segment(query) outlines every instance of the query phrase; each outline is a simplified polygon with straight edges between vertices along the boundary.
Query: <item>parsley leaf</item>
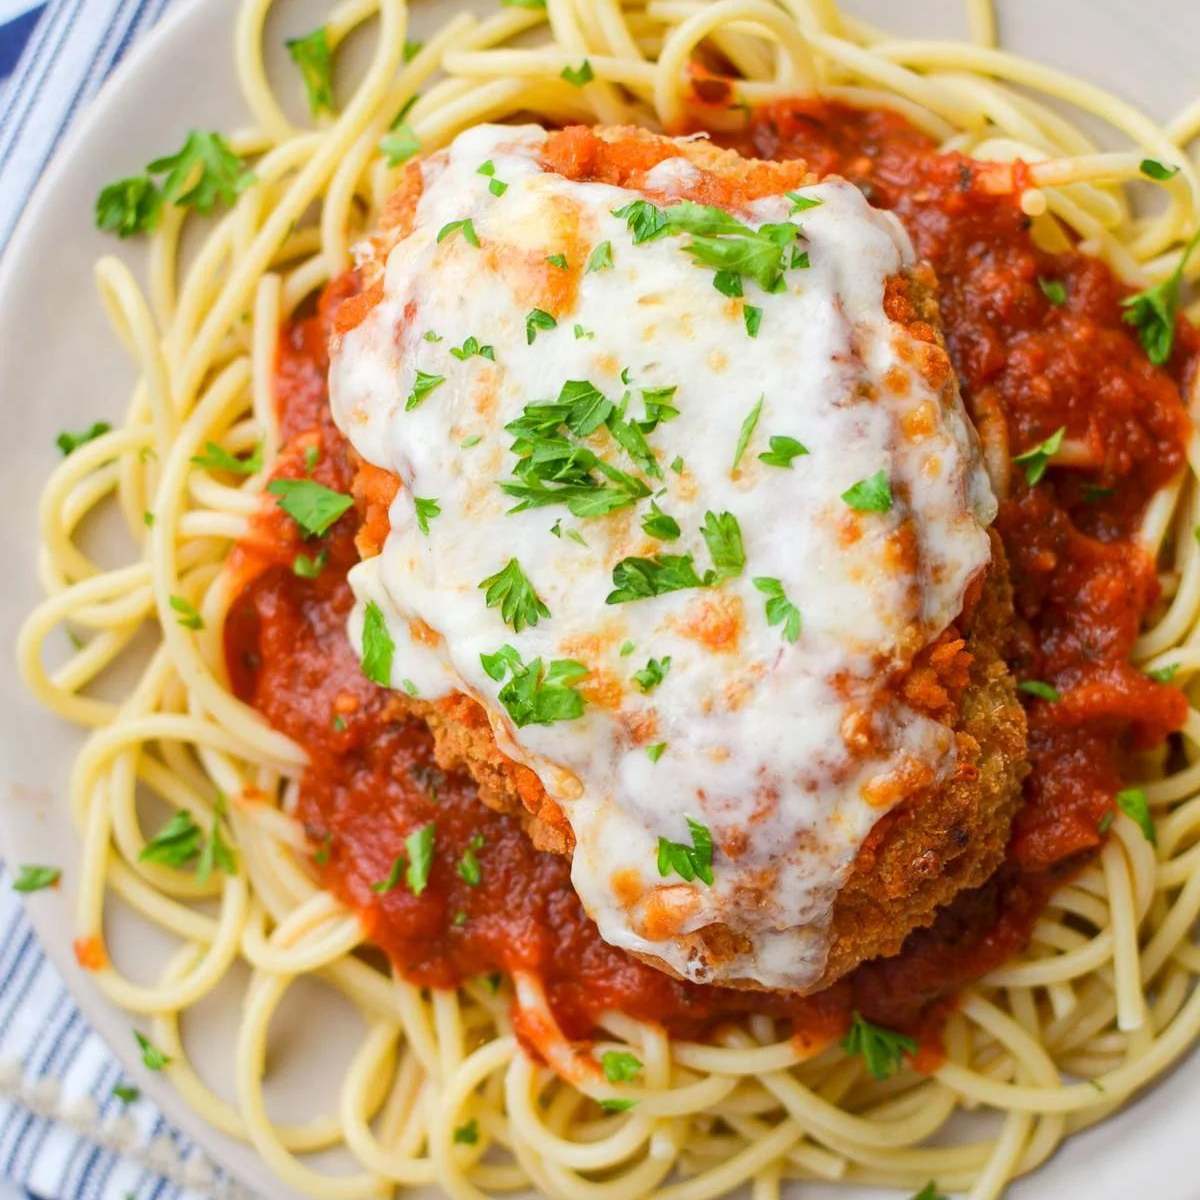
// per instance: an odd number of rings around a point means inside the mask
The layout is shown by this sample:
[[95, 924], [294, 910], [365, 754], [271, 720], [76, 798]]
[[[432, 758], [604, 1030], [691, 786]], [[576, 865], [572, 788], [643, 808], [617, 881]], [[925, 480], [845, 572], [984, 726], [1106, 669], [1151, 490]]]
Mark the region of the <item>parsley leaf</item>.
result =
[[151, 1071], [160, 1071], [171, 1062], [171, 1058], [151, 1043], [143, 1034], [135, 1030], [134, 1035], [141, 1052], [143, 1064]]
[[603, 1111], [611, 1113], [619, 1113], [627, 1111], [631, 1109], [636, 1105], [637, 1101], [632, 1099], [627, 1099], [611, 1098], [598, 1101], [599, 1105]]
[[736, 472], [758, 422], [761, 412], [765, 397], [760, 395], [759, 399], [742, 423], [731, 467], [731, 472]]
[[518, 728], [533, 724], [547, 724], [581, 717], [585, 704], [584, 697], [572, 686], [589, 673], [588, 668], [575, 660], [553, 660], [547, 668], [539, 657], [526, 664], [512, 645], [505, 645], [493, 654], [481, 654], [481, 662], [486, 673], [498, 683], [507, 675], [511, 676], [498, 693], [498, 698]]
[[779, 579], [770, 577], [755, 577], [752, 581], [754, 587], [766, 597], [765, 612], [769, 627], [782, 624], [781, 633], [785, 640], [794, 643], [798, 638], [801, 627], [801, 616], [797, 607], [789, 601], [782, 583]]
[[613, 268], [614, 264], [612, 252], [611, 242], [606, 240], [597, 245], [590, 254], [585, 267], [585, 273], [591, 273]]
[[613, 569], [612, 577], [614, 588], [606, 598], [606, 604], [613, 605], [662, 595], [678, 590], [711, 586], [716, 581], [716, 573], [710, 570], [702, 577], [697, 574], [692, 556], [687, 555], [657, 555], [651, 558], [633, 556], [622, 559]]
[[429, 498], [414, 497], [414, 505], [418, 527], [423, 534], [428, 535], [429, 531], [429, 521], [442, 513], [437, 499]]
[[793, 206], [790, 213], [794, 214], [804, 211], [819, 206], [824, 202], [819, 198], [812, 198], [804, 196], [795, 191], [785, 193], [787, 198], [792, 201]]
[[418, 369], [415, 373], [414, 384], [405, 404], [405, 412], [412, 411], [419, 407], [428, 395], [445, 382], [445, 376], [423, 372]]
[[125, 178], [107, 185], [99, 192], [95, 205], [95, 222], [98, 229], [115, 233], [122, 238], [153, 230], [157, 226], [161, 212], [163, 197], [157, 185], [146, 175]]
[[613, 216], [626, 221], [627, 227], [632, 234], [634, 245], [657, 239], [667, 232], [667, 222], [662, 210], [647, 200], [635, 200], [619, 209], [611, 211]]
[[716, 573], [715, 582], [735, 577], [741, 574], [745, 564], [745, 556], [740, 525], [735, 516], [727, 511], [718, 515], [708, 510], [701, 532], [712, 557]]
[[1060, 280], [1039, 276], [1037, 280], [1039, 288], [1050, 303], [1058, 308], [1066, 304], [1067, 297], [1067, 288]]
[[639, 424], [643, 432], [650, 433], [661, 423], [669, 421], [679, 416], [680, 410], [670, 403], [678, 389], [675, 385], [663, 387], [640, 389], [645, 410], [645, 417]]
[[731, 298], [741, 298], [744, 293], [741, 277], [736, 271], [728, 270], [719, 270], [714, 274], [713, 281], [714, 288], [724, 295]]
[[498, 572], [484, 579], [478, 586], [484, 591], [487, 608], [499, 607], [503, 621], [518, 633], [527, 627], [536, 626], [541, 618], [549, 618], [551, 614], [548, 608], [537, 595], [515, 556]]
[[657, 539], [665, 541], [672, 541], [678, 539], [681, 534], [680, 526], [674, 518], [663, 512], [656, 502], [652, 500], [650, 513], [643, 516], [641, 522], [641, 527], [646, 534]]
[[457, 865], [456, 870], [459, 877], [471, 887], [477, 887], [481, 881], [482, 873], [476, 852], [484, 846], [484, 837], [477, 833], [472, 836]]
[[436, 237], [436, 242], [440, 243], [460, 231], [464, 239], [472, 246], [478, 248], [480, 243], [472, 221], [468, 218], [451, 222], [443, 226], [439, 231]]
[[1147, 840], [1153, 845], [1157, 845], [1157, 831], [1149, 807], [1145, 791], [1141, 788], [1134, 787], [1121, 790], [1115, 795], [1115, 801], [1119, 809], [1132, 819], [1139, 827]]
[[111, 1091], [112, 1096], [126, 1104], [135, 1103], [140, 1097], [140, 1090], [135, 1086], [124, 1084], [116, 1084]]
[[60, 432], [56, 439], [56, 445], [64, 456], [68, 455], [81, 446], [111, 431], [112, 427], [110, 423], [105, 421], [97, 421], [86, 429], [78, 433], [67, 431]]
[[408, 858], [408, 864], [406, 872], [406, 883], [415, 897], [421, 895], [426, 888], [433, 860], [436, 830], [436, 823], [429, 822], [407, 836], [404, 843]]
[[710, 887], [713, 883], [712, 859], [713, 847], [711, 834], [707, 827], [688, 816], [686, 820], [692, 841], [691, 846], [659, 837], [657, 851], [657, 865], [660, 876], [664, 877], [674, 872], [690, 883], [696, 877]]
[[267, 492], [277, 497], [278, 506], [294, 519], [307, 536], [322, 536], [353, 505], [351, 496], [330, 489], [310, 479], [289, 479], [281, 478], [272, 480], [267, 486]]
[[238, 458], [218, 444], [207, 440], [203, 454], [193, 456], [190, 460], [192, 464], [210, 470], [219, 470], [246, 476], [253, 475], [263, 468], [263, 448], [262, 443], [257, 444], [252, 453], [246, 458]]
[[224, 840], [219, 815], [214, 818], [210, 836], [203, 846], [196, 867], [196, 879], [202, 883], [210, 877], [214, 869], [219, 869], [230, 875], [237, 874], [237, 863], [234, 849]]
[[1024, 693], [1032, 695], [1048, 702], [1055, 703], [1061, 699], [1061, 694], [1051, 685], [1043, 681], [1030, 679], [1018, 682], [1018, 690]]
[[744, 305], [742, 310], [745, 327], [748, 335], [752, 338], [756, 338], [761, 325], [763, 312], [760, 306]]
[[606, 1051], [602, 1056], [601, 1063], [605, 1078], [612, 1083], [630, 1082], [636, 1079], [643, 1066], [642, 1062], [633, 1053], [626, 1051]]
[[557, 326], [557, 321], [551, 314], [539, 308], [535, 308], [526, 315], [525, 325], [527, 344], [533, 344], [536, 339], [539, 330], [551, 330]]
[[482, 357], [491, 361], [495, 361], [494, 346], [487, 344], [481, 344], [475, 336], [471, 335], [466, 338], [461, 347], [450, 348], [450, 354], [460, 361], [465, 361], [470, 358], [476, 356]]
[[555, 254], [546, 257], [546, 262], [551, 265], [561, 270], [568, 270], [568, 262], [564, 254]]
[[661, 742], [646, 747], [646, 752], [652, 763], [657, 763], [667, 748], [667, 742]]
[[169, 599], [170, 607], [178, 614], [177, 623], [185, 628], [198, 631], [204, 628], [204, 620], [192, 604], [184, 598], [173, 594]]
[[395, 644], [387, 627], [383, 612], [377, 603], [372, 600], [365, 606], [362, 639], [362, 669], [367, 678], [384, 687], [390, 687], [392, 666], [395, 650]]
[[328, 562], [328, 551], [323, 549], [316, 556], [312, 557], [299, 552], [293, 560], [292, 567], [293, 573], [298, 577], [308, 579], [317, 579]]
[[576, 87], [582, 87], [595, 79], [594, 72], [589, 60], [585, 58], [578, 68], [565, 67], [560, 74], [565, 81]]
[[287, 39], [285, 45], [292, 60], [300, 71], [306, 91], [310, 110], [313, 115], [333, 111], [332, 72], [332, 57], [325, 26], [321, 26], [304, 37]]
[[172, 867], [181, 868], [199, 855], [202, 848], [203, 832], [186, 809], [180, 809], [162, 826], [156, 835], [145, 844], [139, 853], [139, 861], [153, 862]]
[[453, 1143], [472, 1145], [476, 1144], [479, 1138], [477, 1119], [472, 1119], [453, 1130]]
[[759, 460], [768, 465], [784, 469], [791, 469], [793, 458], [810, 454], [806, 446], [795, 439], [785, 435], [772, 435], [769, 440], [769, 450], [758, 455]]
[[661, 660], [650, 658], [645, 667], [634, 673], [634, 679], [643, 693], [649, 693], [661, 683], [669, 671], [672, 658], [668, 655]]
[[[164, 198], [180, 206], [189, 206], [204, 214], [211, 213], [217, 202], [232, 205], [243, 190], [255, 181], [255, 177], [219, 133], [194, 130], [189, 133], [183, 146], [176, 154], [160, 158], [150, 163], [147, 169], [152, 173], [167, 173], [162, 190]], [[191, 187], [184, 191], [185, 186], [193, 180]]]
[[1063, 425], [1046, 439], [1022, 453], [1013, 457], [1013, 462], [1023, 466], [1027, 482], [1031, 487], [1036, 485], [1044, 476], [1050, 460], [1061, 446], [1066, 430]]
[[517, 7], [532, 10], [545, 10], [547, 6], [547, 0], [500, 0], [501, 7]]
[[1200, 229], [1185, 246], [1178, 266], [1168, 278], [1157, 284], [1124, 298], [1121, 302], [1125, 322], [1135, 327], [1142, 345], [1152, 363], [1163, 366], [1170, 358], [1174, 343], [1176, 318], [1185, 267], [1200, 240]]
[[18, 874], [12, 885], [14, 891], [22, 893], [29, 893], [53, 886], [58, 883], [61, 877], [61, 868], [52, 866], [29, 864], [22, 864], [19, 869]]
[[371, 889], [377, 894], [383, 895], [395, 889], [399, 884], [403, 874], [405, 861], [405, 855], [399, 855], [394, 858], [386, 877], [371, 884]]
[[1180, 663], [1171, 663], [1162, 667], [1149, 670], [1145, 672], [1147, 676], [1155, 682], [1164, 683], [1170, 682], [1179, 670]]
[[861, 512], [874, 512], [887, 513], [893, 506], [893, 497], [886, 470], [880, 470], [875, 474], [854, 484], [841, 495], [842, 500], [853, 510]]
[[911, 1200], [948, 1200], [948, 1197], [939, 1192], [934, 1182], [930, 1180], [922, 1189], [911, 1198]]
[[385, 156], [388, 166], [393, 167], [403, 164], [417, 154], [421, 148], [420, 140], [410, 125], [402, 121], [386, 134], [378, 144], [378, 148]]
[[910, 1037], [871, 1023], [855, 1011], [850, 1029], [840, 1044], [847, 1053], [862, 1055], [869, 1072], [877, 1081], [887, 1079], [900, 1068], [904, 1055], [913, 1055], [917, 1049], [917, 1043]]
[[1146, 177], [1160, 182], [1168, 180], [1178, 174], [1180, 169], [1178, 165], [1168, 166], [1154, 159], [1146, 158], [1140, 162], [1140, 172]]

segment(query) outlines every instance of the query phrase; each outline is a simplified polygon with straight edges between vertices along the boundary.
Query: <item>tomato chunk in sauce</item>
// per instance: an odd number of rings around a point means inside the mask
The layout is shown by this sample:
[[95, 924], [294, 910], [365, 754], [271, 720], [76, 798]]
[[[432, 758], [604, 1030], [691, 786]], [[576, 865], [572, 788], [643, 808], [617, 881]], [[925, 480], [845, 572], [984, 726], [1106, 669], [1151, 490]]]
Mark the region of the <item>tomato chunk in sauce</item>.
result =
[[[310, 753], [297, 814], [317, 850], [315, 861], [325, 883], [361, 914], [367, 932], [411, 981], [442, 987], [496, 971], [532, 970], [542, 976], [552, 1008], [569, 1036], [585, 1036], [609, 1008], [660, 1022], [676, 1035], [699, 1036], [726, 1018], [754, 1011], [790, 1018], [800, 1034], [835, 1035], [854, 1009], [883, 1024], [923, 1032], [934, 1046], [937, 1022], [954, 991], [1018, 951], [1053, 887], [1099, 845], [1128, 751], [1157, 744], [1184, 721], [1187, 703], [1179, 690], [1151, 680], [1130, 664], [1131, 645], [1158, 591], [1152, 564], [1134, 539], [1148, 500], [1181, 469], [1187, 424], [1179, 392], [1198, 346], [1195, 330], [1181, 321], [1174, 356], [1165, 369], [1151, 366], [1121, 315], [1122, 287], [1104, 264], [1072, 249], [1054, 254], [1036, 247], [1015, 197], [986, 194], [969, 159], [945, 153], [894, 113], [795, 101], [757, 110], [740, 133], [718, 138], [750, 156], [805, 159], [820, 174], [841, 174], [862, 188], [874, 204], [894, 211], [939, 275], [945, 332], [968, 406], [977, 419], [1001, 420], [1013, 454], [1064, 428], [1077, 461], [1030, 487], [1017, 470], [996, 524], [1009, 554], [1018, 611], [1017, 677], [1051, 684], [1060, 700], [1029, 699], [1031, 771], [1004, 868], [984, 887], [962, 895], [893, 959], [866, 963], [826, 992], [808, 999], [692, 985], [672, 979], [602, 942], [571, 887], [567, 859], [534, 850], [516, 820], [483, 807], [469, 779], [438, 770], [428, 732], [399, 699], [365, 679], [345, 634], [359, 514], [351, 508], [320, 541], [306, 542], [292, 521], [272, 506], [258, 518], [230, 562], [242, 586], [226, 625], [226, 655], [235, 690]], [[329, 286], [315, 313], [291, 322], [280, 335], [277, 388], [283, 444], [276, 475], [313, 478], [349, 493], [356, 467], [328, 412], [326, 338], [337, 307], [358, 287], [352, 275]], [[403, 886], [379, 892], [409, 833], [430, 821], [436, 823], [436, 849], [428, 885], [418, 897]], [[298, 553], [322, 565], [315, 579], [292, 570]]]

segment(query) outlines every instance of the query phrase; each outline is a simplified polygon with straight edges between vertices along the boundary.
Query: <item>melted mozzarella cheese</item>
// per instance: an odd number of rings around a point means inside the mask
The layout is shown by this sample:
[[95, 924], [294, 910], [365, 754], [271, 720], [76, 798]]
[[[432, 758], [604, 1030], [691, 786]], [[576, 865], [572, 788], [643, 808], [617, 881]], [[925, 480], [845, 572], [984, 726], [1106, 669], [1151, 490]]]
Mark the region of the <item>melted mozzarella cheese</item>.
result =
[[[635, 245], [624, 220], [612, 215], [637, 194], [547, 173], [539, 163], [540, 128], [475, 128], [421, 164], [424, 185], [412, 231], [389, 252], [381, 301], [335, 350], [330, 386], [336, 421], [366, 460], [401, 477], [382, 554], [355, 567], [351, 637], [361, 641], [364, 606], [377, 603], [397, 646], [391, 681], [415, 684], [424, 699], [464, 691], [483, 704], [502, 752], [533, 769], [574, 830], [573, 884], [604, 938], [700, 982], [751, 981], [769, 988], [810, 988], [824, 972], [832, 907], [863, 840], [884, 811], [918, 786], [938, 785], [957, 766], [953, 731], [905, 706], [886, 681], [959, 614], [966, 586], [987, 565], [993, 501], [967, 420], [914, 369], [913, 342], [883, 311], [884, 281], [913, 261], [910, 244], [893, 216], [873, 210], [853, 186], [835, 179], [804, 190], [821, 204], [800, 215], [811, 267], [787, 272], [787, 291], [769, 296], [747, 279], [745, 301], [764, 310], [758, 337], [747, 336], [739, 300], [723, 296], [675, 236]], [[513, 477], [510, 423], [531, 403], [553, 401], [566, 380], [585, 380], [641, 418], [643, 389], [672, 387], [679, 414], [647, 435], [663, 474], [651, 479], [602, 431], [587, 441], [612, 464], [646, 479], [683, 532], [676, 542], [655, 541], [640, 529], [650, 501], [597, 518], [575, 518], [561, 505], [517, 512], [497, 483]], [[734, 514], [743, 534], [746, 569], [718, 585], [609, 605], [613, 568], [623, 557], [690, 553], [701, 575], [712, 561], [700, 530], [707, 512]], [[574, 659], [587, 667], [582, 717], [517, 728], [480, 660], [508, 643], [528, 662]], [[517, 634], [485, 603], [480, 583], [515, 557], [552, 615]], [[555, 327], [527, 336], [526, 317], [548, 285], [547, 257], [562, 251], [577, 264], [604, 240], [612, 243], [613, 268], [574, 275]], [[712, 830], [713, 884], [659, 873], [659, 839], [691, 845], [688, 817]], [[777, 579], [803, 619], [794, 644], [769, 622], [756, 578]], [[896, 498], [890, 512], [853, 512], [842, 493], [883, 470]], [[751, 226], [789, 220], [793, 205], [783, 196], [755, 201], [737, 216]], [[773, 435], [797, 439], [808, 451], [785, 470], [759, 461]], [[655, 168], [652, 185], [670, 193], [696, 171], [681, 157]], [[645, 693], [632, 676], [652, 658], [671, 661], [662, 683]], [[416, 408], [405, 411], [418, 371], [445, 378]], [[413, 497], [437, 500], [441, 512], [420, 532]], [[744, 421], [762, 403], [738, 470], [732, 463]], [[470, 217], [480, 246], [440, 230]], [[453, 357], [470, 336], [495, 356]]]

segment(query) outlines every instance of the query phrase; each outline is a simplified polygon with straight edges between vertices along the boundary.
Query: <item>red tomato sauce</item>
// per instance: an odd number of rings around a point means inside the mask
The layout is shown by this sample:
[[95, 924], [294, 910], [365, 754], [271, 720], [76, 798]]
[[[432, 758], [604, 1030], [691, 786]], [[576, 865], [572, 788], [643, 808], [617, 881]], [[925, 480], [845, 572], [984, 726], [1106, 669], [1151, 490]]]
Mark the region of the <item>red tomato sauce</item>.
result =
[[[470, 779], [438, 770], [425, 725], [406, 714], [403, 700], [366, 680], [345, 635], [358, 514], [351, 508], [322, 539], [305, 542], [293, 522], [271, 505], [230, 560], [243, 585], [226, 623], [226, 655], [234, 689], [310, 753], [298, 806], [324, 883], [360, 912], [368, 935], [414, 983], [439, 987], [498, 971], [530, 970], [541, 975], [552, 1009], [569, 1036], [584, 1037], [607, 1008], [659, 1022], [678, 1035], [699, 1036], [725, 1018], [756, 1011], [790, 1018], [798, 1032], [821, 1036], [839, 1033], [853, 1009], [882, 1024], [918, 1032], [934, 1048], [938, 1022], [955, 990], [1018, 952], [1052, 889], [1099, 845], [1127, 749], [1155, 744], [1184, 721], [1187, 705], [1179, 690], [1150, 681], [1128, 662], [1133, 639], [1157, 591], [1152, 565], [1130, 539], [1149, 497], [1181, 468], [1186, 425], [1179, 388], [1198, 343], [1193, 329], [1181, 323], [1175, 356], [1165, 371], [1152, 367], [1120, 314], [1121, 287], [1104, 265], [1079, 253], [1048, 254], [1035, 247], [1016, 201], [978, 191], [969, 159], [937, 153], [931, 141], [893, 114], [806, 103], [770, 107], [752, 114], [743, 133], [720, 139], [758, 157], [805, 158], [819, 174], [841, 173], [864, 189], [875, 204], [895, 211], [940, 276], [947, 338], [969, 407], [1001, 411], [1014, 454], [1064, 427], [1096, 460], [1087, 470], [1054, 469], [1033, 489], [1018, 475], [997, 521], [1013, 571], [1019, 622], [1018, 677], [1048, 681], [1062, 694], [1058, 704], [1029, 698], [1032, 770], [1004, 868], [986, 886], [962, 895], [894, 958], [865, 964], [821, 995], [806, 999], [693, 985], [672, 979], [602, 942], [571, 887], [567, 859], [534, 850], [515, 820], [482, 806]], [[328, 288], [316, 312], [290, 323], [280, 335], [277, 389], [283, 444], [276, 475], [312, 478], [349, 493], [356, 467], [328, 412], [326, 335], [335, 309], [357, 286], [349, 276]], [[378, 892], [409, 833], [435, 821], [437, 846], [427, 885], [419, 896], [404, 885]], [[458, 868], [473, 839], [481, 836], [479, 882], [473, 887]], [[298, 554], [327, 556], [316, 580], [296, 575], [292, 564]], [[1052, 305], [1038, 277], [1064, 283], [1067, 303]]]

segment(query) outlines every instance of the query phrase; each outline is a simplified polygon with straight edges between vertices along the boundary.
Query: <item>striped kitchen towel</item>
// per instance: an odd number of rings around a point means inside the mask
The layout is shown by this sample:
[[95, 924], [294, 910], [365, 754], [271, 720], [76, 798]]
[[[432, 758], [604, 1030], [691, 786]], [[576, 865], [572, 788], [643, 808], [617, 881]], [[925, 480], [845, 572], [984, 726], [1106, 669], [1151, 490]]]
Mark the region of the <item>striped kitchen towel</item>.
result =
[[[98, 1035], [92, 1031], [39, 946], [5, 868], [0, 863], [0, 1179], [47, 1200], [201, 1200], [244, 1194], [173, 1128], [148, 1100], [121, 1101], [112, 1091], [124, 1079], [121, 1067]], [[136, 39], [154, 24], [172, 0], [51, 0], [47, 3], [0, 0], [0, 254], [6, 245], [34, 187], [68, 129]]]

